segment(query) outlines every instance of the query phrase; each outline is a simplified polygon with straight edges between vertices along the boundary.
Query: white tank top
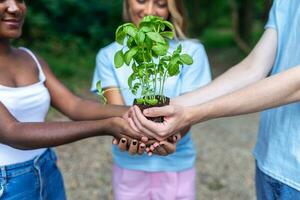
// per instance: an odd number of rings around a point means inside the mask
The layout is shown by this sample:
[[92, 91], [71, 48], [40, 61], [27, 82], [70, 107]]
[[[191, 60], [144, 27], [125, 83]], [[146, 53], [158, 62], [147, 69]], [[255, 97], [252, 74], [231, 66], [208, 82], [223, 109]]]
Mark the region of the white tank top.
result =
[[[9, 87], [0, 85], [0, 100], [9, 111], [18, 121], [23, 122], [43, 122], [50, 106], [50, 96], [48, 90], [45, 86], [44, 83], [46, 79], [40, 64], [34, 54], [29, 50], [25, 48], [19, 48], [22, 50], [26, 51], [34, 60], [39, 71], [39, 82], [35, 83], [31, 85], [20, 87]], [[2, 166], [19, 163], [30, 160], [37, 156], [41, 155], [47, 148], [32, 150], [19, 150], [6, 145], [0, 143], [0, 166]]]

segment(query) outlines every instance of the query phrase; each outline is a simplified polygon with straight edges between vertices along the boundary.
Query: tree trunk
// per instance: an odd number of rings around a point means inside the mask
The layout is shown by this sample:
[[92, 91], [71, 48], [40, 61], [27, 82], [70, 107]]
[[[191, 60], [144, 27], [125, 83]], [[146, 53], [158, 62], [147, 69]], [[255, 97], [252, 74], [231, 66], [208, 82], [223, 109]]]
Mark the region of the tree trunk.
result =
[[273, 1], [271, 0], [264, 0], [264, 7], [262, 17], [263, 21], [266, 22], [268, 18], [270, 9], [272, 5]]
[[[243, 28], [240, 28], [241, 22], [240, 22], [241, 20], [239, 15], [239, 11], [238, 2], [237, 4], [236, 0], [230, 0], [231, 14], [232, 23], [232, 27], [234, 35], [234, 39], [238, 46], [243, 52], [247, 54], [250, 52], [250, 48], [246, 41], [242, 38], [240, 30]], [[252, 28], [251, 30], [246, 30], [249, 31], [251, 33]], [[245, 29], [244, 31], [246, 31]], [[251, 25], [250, 26], [251, 28]]]
[[251, 39], [253, 24], [253, 8], [254, 10], [253, 0], [238, 0], [238, 5], [239, 5], [238, 9], [239, 23], [239, 31], [238, 29], [241, 39], [243, 39], [248, 45], [251, 41]]

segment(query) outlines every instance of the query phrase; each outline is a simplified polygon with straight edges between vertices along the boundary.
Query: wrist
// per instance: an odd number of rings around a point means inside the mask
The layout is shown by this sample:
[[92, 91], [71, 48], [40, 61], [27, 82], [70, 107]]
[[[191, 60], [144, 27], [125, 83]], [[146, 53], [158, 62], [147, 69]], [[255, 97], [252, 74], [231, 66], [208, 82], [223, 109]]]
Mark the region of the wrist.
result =
[[115, 133], [113, 131], [113, 127], [115, 127], [116, 126], [114, 122], [115, 118], [116, 117], [112, 117], [110, 118], [105, 119], [101, 120], [97, 120], [99, 121], [97, 122], [100, 126], [99, 125], [98, 135], [104, 135], [115, 136]]
[[192, 106], [187, 108], [188, 110], [187, 120], [189, 121], [189, 124], [193, 125], [201, 122], [206, 121], [210, 118], [209, 116], [210, 112], [210, 108], [207, 106], [203, 106], [204, 104], [197, 106]]

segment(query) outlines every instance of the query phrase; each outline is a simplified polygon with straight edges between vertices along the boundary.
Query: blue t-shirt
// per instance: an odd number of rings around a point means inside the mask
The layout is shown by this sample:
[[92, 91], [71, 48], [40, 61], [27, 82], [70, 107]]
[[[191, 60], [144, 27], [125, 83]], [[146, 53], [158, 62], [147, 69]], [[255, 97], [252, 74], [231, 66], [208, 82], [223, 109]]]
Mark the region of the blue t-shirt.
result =
[[[151, 172], [164, 171], [180, 171], [191, 168], [194, 165], [196, 156], [195, 150], [191, 138], [190, 133], [189, 133], [178, 142], [176, 152], [170, 155], [165, 157], [154, 155], [150, 157], [145, 154], [141, 156], [131, 156], [126, 152], [121, 152], [117, 147], [113, 146], [113, 161], [119, 166], [127, 169], [140, 170]], [[191, 55], [194, 61], [192, 65], [183, 67], [181, 73], [178, 77], [172, 77], [167, 79], [164, 92], [165, 96], [172, 97], [194, 90], [210, 82], [211, 80], [211, 76], [209, 64], [207, 56], [203, 46], [200, 43], [193, 40], [176, 41], [172, 40], [170, 43], [170, 51], [173, 52], [177, 46], [177, 45], [182, 44], [183, 52]], [[121, 47], [118, 43], [113, 43], [99, 51], [96, 60], [96, 65], [91, 90], [95, 93], [97, 80], [101, 80], [103, 88], [114, 86], [121, 88], [121, 93], [125, 101], [126, 105], [132, 105], [133, 101], [135, 97], [127, 87], [128, 78], [132, 71], [130, 67], [124, 66], [118, 69], [114, 68], [114, 55]]]
[[[254, 150], [254, 155], [257, 161], [258, 166], [263, 172], [276, 179], [300, 191], [300, 103], [296, 102], [291, 104], [267, 110], [261, 113], [260, 120], [259, 132], [256, 146]], [[285, 71], [300, 64], [300, 0], [275, 0], [269, 16], [269, 20], [265, 28], [271, 28], [276, 30], [278, 35], [278, 43], [276, 59], [271, 72], [272, 75]]]

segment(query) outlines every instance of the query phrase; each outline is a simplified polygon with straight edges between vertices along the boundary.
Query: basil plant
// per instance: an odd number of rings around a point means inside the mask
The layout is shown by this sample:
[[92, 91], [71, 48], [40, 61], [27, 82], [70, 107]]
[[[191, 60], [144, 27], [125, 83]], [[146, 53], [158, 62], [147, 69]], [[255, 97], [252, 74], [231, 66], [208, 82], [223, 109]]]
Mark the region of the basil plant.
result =
[[125, 65], [132, 67], [132, 73], [128, 79], [128, 84], [129, 88], [134, 95], [138, 95], [137, 103], [148, 105], [156, 105], [159, 101], [157, 97], [161, 98], [163, 102], [165, 98], [163, 94], [165, 82], [167, 78], [179, 75], [182, 64], [190, 65], [193, 63], [193, 59], [187, 54], [182, 54], [182, 47], [180, 44], [173, 52], [169, 52], [169, 41], [174, 38], [174, 26], [168, 21], [156, 16], [145, 16], [141, 21], [137, 27], [132, 23], [125, 23], [117, 28], [115, 36], [116, 41], [124, 47], [121, 50], [117, 51], [114, 57], [114, 63], [116, 68], [119, 68]]

